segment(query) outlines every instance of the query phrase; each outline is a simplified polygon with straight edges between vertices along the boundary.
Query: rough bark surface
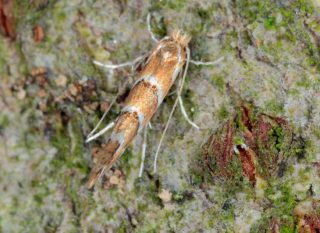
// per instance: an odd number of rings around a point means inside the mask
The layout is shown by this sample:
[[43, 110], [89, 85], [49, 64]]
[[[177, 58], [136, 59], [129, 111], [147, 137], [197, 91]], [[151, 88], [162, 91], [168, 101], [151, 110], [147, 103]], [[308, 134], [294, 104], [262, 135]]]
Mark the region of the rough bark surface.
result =
[[[320, 204], [320, 4], [319, 0], [274, 0], [268, 1], [228, 0], [166, 0], [158, 1], [136, 0], [88, 1], [70, 0], [50, 1], [44, 0], [26, 1], [0, 0], [0, 232], [283, 232], [320, 232]], [[108, 115], [104, 125], [116, 118], [130, 86], [136, 80], [129, 67], [112, 71], [95, 66], [92, 60], [115, 64], [130, 61], [149, 52], [154, 45], [148, 32], [146, 20], [148, 12], [152, 13], [151, 28], [157, 37], [161, 38], [174, 29], [181, 29], [192, 36], [190, 46], [192, 59], [208, 61], [224, 57], [223, 61], [214, 66], [190, 66], [182, 96], [186, 110], [200, 130], [191, 127], [178, 109], [173, 117], [158, 160], [158, 173], [153, 175], [153, 160], [157, 145], [175, 98], [175, 93], [168, 96], [152, 120], [152, 128], [148, 133], [146, 161], [142, 178], [138, 178], [143, 134], [139, 135], [110, 171], [106, 172], [93, 190], [86, 190], [85, 184], [94, 157], [108, 137], [108, 133], [94, 142], [86, 144], [85, 139], [114, 98], [118, 100]]]

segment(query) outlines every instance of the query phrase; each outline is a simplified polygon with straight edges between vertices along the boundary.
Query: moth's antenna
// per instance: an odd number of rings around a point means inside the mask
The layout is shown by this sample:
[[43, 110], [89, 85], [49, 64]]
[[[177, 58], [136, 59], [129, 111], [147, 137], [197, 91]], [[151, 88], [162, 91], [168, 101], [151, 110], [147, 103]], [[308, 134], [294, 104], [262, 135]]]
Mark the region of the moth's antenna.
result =
[[151, 26], [151, 15], [152, 14], [148, 13], [147, 18], [147, 24], [148, 30], [153, 41], [157, 43], [159, 40], [157, 39], [152, 31]]

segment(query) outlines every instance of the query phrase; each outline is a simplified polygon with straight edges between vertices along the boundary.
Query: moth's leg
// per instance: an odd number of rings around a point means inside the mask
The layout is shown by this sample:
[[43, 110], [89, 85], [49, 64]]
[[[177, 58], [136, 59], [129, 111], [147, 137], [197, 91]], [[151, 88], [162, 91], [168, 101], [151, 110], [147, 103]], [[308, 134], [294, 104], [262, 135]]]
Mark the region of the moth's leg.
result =
[[104, 133], [111, 129], [114, 125], [114, 123], [113, 121], [111, 122], [105, 127], [96, 133], [94, 132], [96, 132], [103, 121], [112, 107], [115, 103], [118, 97], [123, 91], [124, 87], [127, 86], [128, 81], [126, 79], [126, 82], [122, 85], [121, 85], [117, 94], [113, 99], [101, 118], [97, 124], [94, 128], [88, 135], [86, 140], [86, 144], [87, 143], [95, 139], [100, 136]]
[[[125, 67], [131, 67], [133, 71], [134, 71], [137, 66], [139, 66], [139, 63], [144, 60], [146, 60], [146, 57], [148, 57], [148, 55], [144, 55], [139, 57], [133, 61], [117, 64], [105, 64], [99, 61], [93, 60], [93, 63], [98, 66], [113, 70], [113, 69], [117, 69]], [[152, 31], [151, 26], [151, 15], [152, 14], [148, 13], [147, 18], [147, 27], [151, 37], [154, 42], [158, 43], [159, 41], [156, 37]]]
[[113, 128], [114, 124], [115, 124], [114, 121], [111, 122], [105, 127], [95, 134], [93, 134], [99, 126], [101, 123], [103, 119], [107, 113], [106, 111], [105, 113], [102, 118], [101, 118], [99, 122], [91, 133], [87, 136], [86, 143], [88, 143], [93, 140], [100, 136], [112, 128]]
[[183, 72], [183, 75], [178, 86], [177, 95], [178, 96], [176, 99], [173, 106], [163, 132], [160, 139], [156, 152], [154, 160], [154, 173], [158, 172], [157, 171], [157, 160], [158, 156], [161, 146], [162, 143], [167, 130], [171, 119], [176, 108], [178, 104], [179, 100], [179, 98], [178, 97], [181, 96], [181, 92], [182, 92], [185, 81], [186, 76], [189, 65], [190, 56], [190, 52], [189, 48], [186, 48], [187, 57], [186, 61], [186, 65]]
[[[86, 142], [87, 143], [91, 141], [102, 134], [102, 132], [100, 135], [100, 133], [101, 131], [106, 132], [108, 130], [113, 127], [113, 124], [111, 128], [110, 126], [109, 125], [114, 122], [112, 122], [105, 127], [105, 128], [98, 132], [99, 133], [94, 134], [95, 132], [98, 128], [104, 119], [107, 115], [111, 108], [114, 104], [116, 101], [116, 97], [115, 97], [110, 104], [107, 109], [104, 113], [103, 115], [93, 130], [89, 133], [87, 137]], [[95, 135], [99, 134], [98, 136]]]
[[143, 176], [142, 175], [144, 168], [144, 164], [146, 152], [147, 140], [147, 136], [148, 126], [145, 126], [144, 131], [143, 137], [142, 152], [141, 161], [139, 173], [139, 178]]
[[103, 121], [112, 107], [115, 103], [118, 97], [123, 91], [124, 87], [127, 86], [128, 81], [126, 79], [126, 82], [122, 85], [121, 85], [120, 89], [117, 94], [113, 99], [112, 101], [97, 124], [94, 128], [88, 135], [86, 140], [86, 144], [87, 143], [95, 139], [103, 134], [109, 130], [114, 126], [114, 121], [111, 122], [105, 127], [96, 133], [94, 132], [96, 132]]
[[142, 56], [140, 56], [133, 61], [125, 62], [126, 63], [114, 64], [105, 64], [99, 61], [93, 60], [93, 63], [98, 66], [108, 69], [113, 70], [113, 69], [117, 69], [125, 67], [131, 67], [132, 71], [134, 71], [136, 67], [136, 65], [146, 58], [146, 55]]
[[182, 114], [188, 123], [193, 127], [197, 129], [199, 129], [199, 125], [198, 127], [193, 121], [192, 122], [188, 116], [183, 104], [183, 101], [181, 96], [182, 90], [185, 80], [187, 72], [188, 66], [188, 62], [191, 62], [190, 56], [190, 52], [189, 48], [186, 48], [187, 54], [187, 63], [185, 68], [183, 77], [182, 78], [182, 83], [180, 88], [181, 90], [177, 92], [177, 98], [179, 102], [179, 104]]
[[200, 129], [198, 125], [196, 125], [193, 121], [192, 122], [188, 116], [183, 104], [183, 101], [181, 95], [178, 95], [179, 104], [182, 114], [188, 123], [193, 127], [199, 130]]
[[207, 62], [197, 61], [190, 59], [189, 61], [191, 64], [198, 65], [206, 66], [215, 65], [219, 63], [224, 60], [224, 57], [220, 57], [220, 58], [214, 61]]
[[[117, 64], [105, 64], [99, 61], [95, 60], [93, 60], [93, 63], [98, 66], [113, 70], [113, 69], [117, 69], [130, 66], [134, 72], [138, 66], [145, 61], [148, 56], [148, 53], [147, 55], [141, 56], [140, 56], [133, 61]], [[151, 26], [151, 15], [152, 14], [148, 13], [147, 18], [147, 27], [151, 37], [153, 41], [158, 42], [160, 41], [157, 39], [152, 31]]]
[[147, 24], [148, 32], [149, 32], [151, 37], [154, 42], [158, 43], [159, 40], [157, 39], [152, 31], [151, 26], [151, 15], [152, 14], [148, 13], [147, 18]]
[[114, 65], [112, 64], [105, 64], [101, 62], [94, 60], [93, 61], [93, 62], [95, 65], [109, 69], [116, 69], [128, 66], [132, 66], [133, 64], [133, 62], [128, 62]]
[[[197, 129], [199, 129], [199, 125], [198, 127], [194, 122], [192, 122], [188, 116], [183, 104], [183, 99], [182, 101], [181, 93], [178, 93], [178, 95], [179, 105], [182, 113], [187, 122], [193, 127]], [[189, 54], [189, 58], [186, 59], [190, 61], [189, 62], [195, 65], [202, 65], [204, 66], [215, 65], [219, 63], [224, 60], [224, 57], [222, 57], [216, 60], [217, 61], [207, 62], [197, 61], [190, 59], [190, 56]]]

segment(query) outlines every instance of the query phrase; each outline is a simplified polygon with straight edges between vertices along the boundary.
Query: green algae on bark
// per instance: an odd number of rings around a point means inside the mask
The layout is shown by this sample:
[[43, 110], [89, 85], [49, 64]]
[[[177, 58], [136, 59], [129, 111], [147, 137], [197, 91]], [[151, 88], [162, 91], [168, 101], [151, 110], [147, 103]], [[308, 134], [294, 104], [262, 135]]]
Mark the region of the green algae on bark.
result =
[[[318, 213], [298, 211], [301, 206], [312, 206], [320, 199], [319, 168], [320, 135], [319, 116], [319, 92], [320, 88], [318, 39], [319, 35], [319, 7], [317, 1], [227, 1], [149, 1], [143, 0], [131, 1], [16, 1], [12, 12], [16, 19], [16, 42], [0, 37], [0, 142], [0, 206], [0, 232], [105, 232], [258, 232], [271, 229], [281, 232], [293, 232], [316, 226]], [[152, 128], [149, 132], [145, 169], [142, 178], [138, 178], [142, 139], [141, 134], [115, 166], [103, 178], [94, 191], [85, 190], [83, 186], [92, 161], [91, 154], [106, 138], [102, 138], [93, 144], [84, 144], [85, 137], [103, 114], [103, 105], [110, 103], [126, 78], [132, 79], [129, 69], [111, 72], [94, 66], [92, 59], [114, 64], [132, 60], [149, 51], [153, 45], [147, 30], [146, 19], [148, 12], [154, 14], [150, 25], [159, 39], [175, 28], [182, 29], [191, 35], [192, 58], [205, 61], [225, 57], [224, 62], [212, 67], [190, 67], [183, 95], [187, 111], [202, 130], [197, 131], [187, 124], [179, 111], [174, 115], [159, 158], [159, 175], [152, 174], [154, 151], [175, 97], [169, 96], [152, 121]], [[213, 177], [197, 163], [202, 163], [201, 147], [213, 131], [216, 137], [224, 137], [223, 125], [229, 119], [235, 119], [232, 124], [236, 131], [231, 141], [239, 150], [246, 141], [244, 135], [249, 126], [241, 121], [243, 111], [236, 107], [227, 90], [225, 83], [230, 83], [244, 100], [253, 100], [252, 112], [248, 114], [252, 124], [255, 123], [269, 140], [257, 149], [254, 155], [269, 153], [273, 159], [258, 158], [254, 164], [259, 175], [254, 186], [242, 173], [242, 161], [233, 152], [230, 167], [236, 180], [225, 180], [220, 176]], [[43, 28], [44, 37], [41, 42], [35, 42], [33, 30], [37, 24]], [[116, 118], [122, 101], [107, 116], [106, 122]], [[172, 194], [171, 200], [165, 203], [159, 196], [163, 189]], [[294, 136], [293, 146], [287, 145], [290, 133]], [[40, 68], [46, 70], [45, 75], [33, 73]], [[285, 125], [275, 122], [278, 117], [285, 119]], [[277, 166], [267, 167], [276, 160]], [[259, 118], [260, 113], [267, 114]]]

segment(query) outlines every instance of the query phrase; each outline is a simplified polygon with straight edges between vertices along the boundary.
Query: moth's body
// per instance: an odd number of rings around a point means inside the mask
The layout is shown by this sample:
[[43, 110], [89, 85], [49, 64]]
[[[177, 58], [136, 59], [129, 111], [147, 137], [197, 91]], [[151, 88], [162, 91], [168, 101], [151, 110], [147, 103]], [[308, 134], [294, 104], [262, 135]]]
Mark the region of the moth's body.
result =
[[176, 31], [172, 35], [161, 40], [156, 46], [149, 57], [145, 65], [138, 75], [138, 80], [131, 90], [125, 102], [125, 106], [122, 110], [120, 115], [117, 120], [114, 128], [108, 141], [95, 156], [96, 162], [92, 170], [87, 184], [90, 189], [93, 186], [101, 173], [112, 166], [116, 160], [125, 150], [137, 134], [137, 132], [146, 126], [165, 97], [168, 93], [178, 75], [181, 71], [186, 61], [186, 54], [185, 50], [190, 39]]

